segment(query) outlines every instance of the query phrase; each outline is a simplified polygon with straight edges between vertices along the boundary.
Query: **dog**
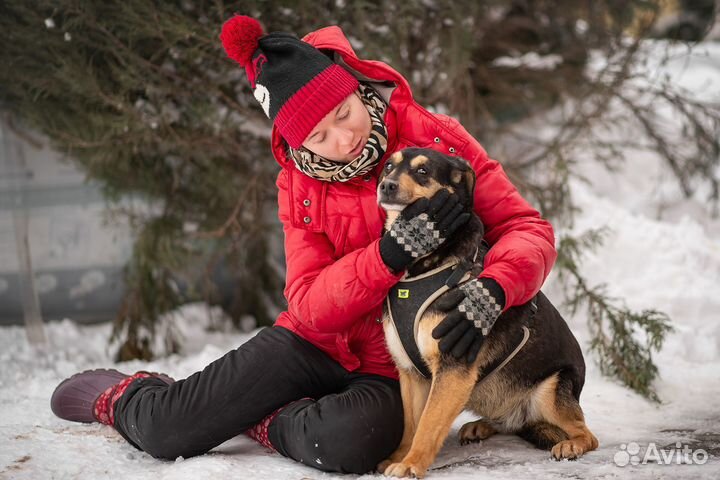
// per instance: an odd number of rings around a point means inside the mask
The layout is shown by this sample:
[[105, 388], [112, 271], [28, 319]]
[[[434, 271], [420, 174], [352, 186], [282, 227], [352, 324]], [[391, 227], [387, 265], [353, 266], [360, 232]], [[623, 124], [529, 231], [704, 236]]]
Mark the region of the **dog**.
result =
[[[585, 377], [585, 363], [578, 343], [561, 315], [541, 292], [530, 302], [510, 308], [500, 316], [487, 336], [475, 361], [471, 365], [441, 352], [431, 333], [447, 313], [433, 307], [458, 282], [477, 277], [482, 270], [482, 258], [489, 247], [483, 241], [484, 227], [479, 217], [472, 212], [475, 172], [465, 160], [424, 148], [409, 148], [392, 154], [385, 165], [378, 182], [378, 204], [387, 211], [386, 232], [405, 206], [422, 197], [429, 198], [443, 188], [454, 194], [472, 216], [467, 224], [452, 235], [435, 251], [414, 261], [399, 284], [391, 290], [384, 308], [383, 323], [388, 348], [398, 368], [404, 414], [404, 434], [396, 451], [378, 466], [378, 470], [388, 476], [421, 478], [425, 475], [449, 433], [453, 421], [466, 408], [481, 416], [480, 420], [465, 424], [458, 432], [461, 444], [484, 440], [498, 432], [516, 434], [539, 448], [549, 450], [554, 459], [574, 459], [598, 447], [598, 441], [586, 425], [579, 400]], [[416, 300], [416, 311], [402, 306], [402, 302], [410, 300], [416, 292], [430, 288], [420, 284], [421, 279], [425, 282], [435, 281], [434, 292]], [[430, 278], [437, 275], [445, 276], [438, 281]], [[466, 270], [462, 279], [457, 277]]]

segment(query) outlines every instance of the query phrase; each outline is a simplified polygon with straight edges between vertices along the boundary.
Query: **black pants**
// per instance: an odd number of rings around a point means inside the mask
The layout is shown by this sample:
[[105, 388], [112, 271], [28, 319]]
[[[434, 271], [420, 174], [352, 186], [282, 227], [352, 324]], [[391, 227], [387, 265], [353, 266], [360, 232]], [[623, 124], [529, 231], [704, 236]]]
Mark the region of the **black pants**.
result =
[[377, 375], [351, 373], [315, 346], [283, 327], [265, 328], [249, 341], [209, 365], [205, 369], [169, 386], [153, 377], [134, 381], [115, 405], [115, 427], [131, 444], [155, 457], [170, 459], [200, 455], [243, 432], [280, 407], [285, 406], [269, 426], [269, 440], [281, 454], [324, 471], [362, 474], [371, 470], [394, 451], [402, 436], [403, 413], [398, 381]]

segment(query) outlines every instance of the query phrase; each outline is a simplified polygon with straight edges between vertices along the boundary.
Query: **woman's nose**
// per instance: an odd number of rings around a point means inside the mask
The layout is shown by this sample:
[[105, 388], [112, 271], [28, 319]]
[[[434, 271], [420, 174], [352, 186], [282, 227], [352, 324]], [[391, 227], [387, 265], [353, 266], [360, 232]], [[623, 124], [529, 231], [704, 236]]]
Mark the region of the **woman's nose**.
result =
[[355, 146], [351, 144], [354, 137], [353, 133], [350, 129], [340, 128], [337, 131], [337, 137], [339, 145], [344, 146], [342, 147]]

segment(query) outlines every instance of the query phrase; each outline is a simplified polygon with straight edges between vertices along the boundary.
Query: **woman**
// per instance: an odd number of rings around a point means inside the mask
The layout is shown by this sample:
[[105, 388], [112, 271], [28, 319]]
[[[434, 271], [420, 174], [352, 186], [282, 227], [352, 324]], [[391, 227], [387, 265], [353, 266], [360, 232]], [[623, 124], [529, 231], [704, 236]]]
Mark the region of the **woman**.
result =
[[[522, 198], [501, 169], [455, 119], [427, 111], [415, 103], [406, 80], [385, 63], [358, 59], [339, 27], [322, 28], [300, 40], [286, 32], [264, 35], [259, 24], [249, 17], [235, 16], [224, 24], [221, 38], [228, 55], [244, 66], [256, 98], [273, 124], [271, 149], [282, 170], [277, 177], [279, 216], [284, 228], [287, 275], [285, 291], [289, 309], [281, 314], [274, 325], [187, 379], [174, 382], [165, 375], [142, 372], [129, 376], [113, 370], [94, 370], [75, 375], [58, 386], [50, 403], [56, 415], [69, 420], [110, 424], [133, 445], [159, 458], [200, 455], [242, 432], [286, 456], [325, 471], [366, 473], [393, 452], [402, 435], [402, 409], [396, 371], [385, 346], [381, 321], [383, 299], [415, 257], [429, 253], [469, 218], [446, 191], [407, 207], [386, 234], [381, 235], [385, 216], [376, 201], [377, 178], [386, 158], [395, 151], [412, 146], [427, 147], [466, 158], [475, 170], [478, 184], [473, 208], [485, 225], [490, 249], [485, 258], [485, 270], [474, 282], [505, 309], [528, 302], [538, 291], [556, 259], [552, 227]], [[456, 321], [439, 325], [434, 333], [443, 352], [473, 361], [484, 336], [470, 321]], [[411, 232], [420, 239], [411, 249], [397, 243], [397, 234]]]

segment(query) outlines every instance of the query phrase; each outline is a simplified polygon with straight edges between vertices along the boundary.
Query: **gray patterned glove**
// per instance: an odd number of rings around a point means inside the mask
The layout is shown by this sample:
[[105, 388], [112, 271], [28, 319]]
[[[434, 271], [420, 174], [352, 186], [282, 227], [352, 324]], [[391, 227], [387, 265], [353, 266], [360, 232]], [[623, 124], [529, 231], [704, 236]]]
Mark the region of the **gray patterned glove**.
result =
[[445, 240], [470, 219], [470, 213], [463, 212], [464, 208], [455, 194], [451, 194], [443, 188], [435, 194], [430, 200], [423, 198], [414, 202], [404, 209], [390, 227], [389, 231], [384, 234], [379, 244], [381, 257], [388, 267], [397, 272], [402, 271], [416, 259], [437, 249]]
[[449, 312], [445, 318], [432, 331], [433, 338], [440, 339], [438, 347], [444, 353], [451, 353], [454, 357], [459, 359], [464, 357], [468, 363], [474, 362], [485, 339], [495, 322], [502, 312], [505, 302], [504, 292], [497, 282], [489, 278], [479, 278], [467, 282], [452, 290], [439, 299], [433, 306], [442, 311]]

